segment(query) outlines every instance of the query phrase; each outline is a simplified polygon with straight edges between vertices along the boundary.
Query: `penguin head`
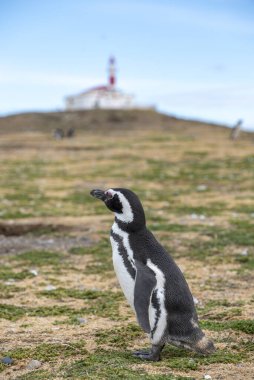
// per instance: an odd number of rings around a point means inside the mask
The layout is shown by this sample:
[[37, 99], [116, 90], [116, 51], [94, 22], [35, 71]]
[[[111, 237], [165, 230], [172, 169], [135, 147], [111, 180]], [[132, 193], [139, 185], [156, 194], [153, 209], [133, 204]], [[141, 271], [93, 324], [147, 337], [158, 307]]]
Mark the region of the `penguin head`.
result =
[[117, 220], [123, 223], [134, 224], [145, 224], [145, 217], [143, 208], [141, 203], [139, 199], [135, 193], [128, 189], [120, 188], [116, 188], [103, 191], [98, 189], [92, 190], [90, 194], [96, 198], [100, 199], [104, 202], [108, 209], [114, 212]]

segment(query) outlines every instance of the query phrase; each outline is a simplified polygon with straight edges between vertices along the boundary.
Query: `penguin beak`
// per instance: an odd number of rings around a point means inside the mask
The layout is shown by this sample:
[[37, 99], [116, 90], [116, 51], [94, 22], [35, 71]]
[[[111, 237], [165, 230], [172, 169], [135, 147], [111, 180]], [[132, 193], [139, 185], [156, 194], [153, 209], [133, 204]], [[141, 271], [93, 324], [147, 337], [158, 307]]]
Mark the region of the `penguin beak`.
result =
[[95, 189], [90, 192], [90, 194], [94, 197], [98, 199], [102, 199], [100, 200], [104, 201], [108, 198], [107, 197], [104, 191], [103, 191], [99, 189]]

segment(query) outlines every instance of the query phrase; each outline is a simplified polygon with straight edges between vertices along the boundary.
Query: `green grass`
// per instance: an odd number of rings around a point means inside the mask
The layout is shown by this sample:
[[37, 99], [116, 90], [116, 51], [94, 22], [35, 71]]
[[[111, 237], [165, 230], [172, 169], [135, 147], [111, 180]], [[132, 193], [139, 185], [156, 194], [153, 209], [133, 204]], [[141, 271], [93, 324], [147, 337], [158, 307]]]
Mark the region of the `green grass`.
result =
[[241, 270], [248, 270], [253, 271], [254, 269], [254, 254], [252, 253], [251, 253], [246, 256], [240, 255], [236, 256], [236, 262], [241, 264]]
[[98, 244], [95, 245], [91, 247], [86, 248], [92, 256], [93, 257], [93, 261], [86, 266], [85, 272], [89, 274], [100, 274], [104, 276], [111, 276], [112, 274], [113, 269], [112, 258], [111, 248], [110, 244], [109, 237], [104, 237], [102, 236]]
[[24, 359], [34, 359], [39, 360], [45, 362], [53, 362], [61, 358], [65, 358], [74, 356], [79, 355], [86, 355], [87, 351], [85, 348], [85, 342], [81, 340], [81, 341], [64, 344], [54, 343], [56, 344], [50, 343], [43, 343], [37, 346], [33, 347], [27, 347], [29, 348], [23, 347], [17, 348], [13, 350], [5, 352], [0, 352], [1, 356], [9, 356], [13, 359], [18, 361]]
[[101, 291], [85, 290], [69, 289], [63, 288], [59, 288], [52, 291], [45, 291], [38, 293], [41, 295], [52, 298], [63, 300], [67, 298], [83, 299], [86, 303], [83, 309], [85, 314], [89, 314], [96, 315], [102, 317], [109, 318], [112, 320], [124, 320], [128, 318], [127, 316], [121, 316], [119, 312], [119, 305], [124, 299], [124, 298], [121, 292]]
[[79, 360], [67, 366], [63, 366], [62, 370], [63, 372], [63, 377], [67, 379], [94, 379], [92, 380], [110, 379], [115, 380], [122, 379], [139, 380], [137, 379], [162, 380], [188, 380], [193, 379], [192, 377], [178, 376], [174, 376], [169, 370], [167, 374], [158, 374], [154, 375], [146, 373], [143, 369], [132, 369], [130, 365], [137, 363], [137, 359], [132, 358], [130, 353], [101, 350], [97, 350], [96, 352], [81, 360]]
[[232, 211], [236, 212], [241, 213], [251, 214], [254, 213], [254, 205], [252, 204], [239, 204], [241, 205], [234, 206], [232, 209]]
[[129, 352], [98, 350], [93, 354], [81, 360], [75, 362], [66, 368], [64, 366], [64, 377], [74, 379], [84, 378], [91, 379], [97, 379], [104, 378], [116, 379], [120, 378], [137, 379], [141, 378], [158, 380], [159, 379], [192, 379], [192, 377], [178, 377], [173, 375], [170, 371], [175, 369], [187, 372], [198, 369], [202, 366], [208, 366], [212, 364], [223, 363], [227, 364], [232, 363], [236, 364], [247, 358], [248, 356], [245, 352], [239, 353], [233, 352], [229, 352], [226, 350], [219, 350], [212, 355], [207, 357], [203, 357], [189, 353], [184, 350], [173, 348], [167, 345], [162, 354], [163, 360], [164, 361], [150, 364], [159, 371], [160, 367], [165, 368], [165, 366], [169, 369], [167, 373], [152, 375], [146, 374], [144, 370], [140, 369], [132, 370], [131, 367], [133, 363], [142, 363], [139, 359], [133, 358]]
[[46, 266], [50, 265], [54, 266], [59, 265], [64, 258], [64, 256], [57, 252], [44, 251], [36, 250], [32, 250], [34, 251], [30, 251], [14, 256], [13, 260], [18, 261], [23, 263], [21, 264], [26, 264], [32, 266]]
[[111, 247], [109, 237], [105, 237], [105, 232], [98, 232], [101, 236], [100, 241], [96, 244], [86, 247], [74, 247], [69, 250], [70, 254], [77, 255], [92, 255], [93, 261], [88, 264], [84, 270], [88, 274], [100, 274], [106, 276], [111, 276], [113, 271], [112, 256]]
[[240, 255], [234, 258], [231, 254], [225, 254], [224, 248], [229, 246], [250, 247], [254, 246], [254, 224], [247, 221], [232, 221], [230, 227], [226, 229], [212, 226], [205, 226], [201, 232], [201, 235], [208, 236], [210, 239], [206, 241], [201, 240], [199, 237], [186, 243], [186, 254], [188, 257], [192, 257], [196, 259], [203, 260], [210, 258], [216, 259], [217, 263], [222, 262], [231, 262], [234, 260], [243, 264], [245, 263], [245, 267], [253, 268], [253, 262], [252, 255], [239, 260]]
[[12, 267], [4, 265], [3, 264], [0, 268], [0, 279], [5, 281], [10, 279], [17, 280], [22, 280], [27, 278], [31, 278], [34, 276], [28, 270], [24, 270], [18, 271], [17, 272], [12, 270]]
[[245, 301], [241, 300], [234, 302], [230, 302], [226, 299], [213, 299], [206, 302], [204, 310], [206, 311], [211, 309], [217, 306], [222, 306], [227, 308], [234, 307], [239, 307], [244, 305], [244, 302]]
[[[243, 308], [241, 307], [244, 305], [244, 301], [241, 301], [241, 300], [237, 302], [231, 303], [227, 300], [218, 300], [214, 299], [216, 300], [210, 300], [206, 302], [205, 306], [199, 307], [198, 305], [198, 312], [200, 319], [219, 321], [221, 322], [225, 320], [226, 321], [242, 315]], [[217, 308], [218, 307], [220, 308], [219, 312]], [[213, 312], [214, 307], [215, 311]]]
[[26, 374], [16, 377], [15, 380], [51, 380], [55, 378], [55, 376], [51, 373], [49, 371], [43, 370], [35, 370], [37, 371], [32, 371]]
[[245, 352], [237, 353], [239, 352], [230, 352], [227, 350], [218, 350], [210, 356], [204, 357], [200, 356], [196, 354], [186, 352], [185, 350], [173, 348], [168, 345], [165, 350], [164, 357], [165, 362], [163, 363], [174, 369], [185, 370], [185, 371], [198, 369], [202, 366], [209, 366], [210, 364], [225, 363], [225, 364], [232, 363], [238, 363], [248, 358], [248, 354]]
[[5, 299], [14, 297], [16, 293], [18, 293], [22, 291], [23, 289], [19, 287], [12, 285], [5, 285], [0, 283], [0, 299]]
[[131, 346], [132, 342], [138, 338], [144, 336], [144, 332], [141, 329], [137, 324], [127, 324], [129, 325], [123, 327], [111, 329], [104, 330], [100, 330], [95, 333], [96, 341], [98, 345], [102, 345], [101, 344], [120, 349], [126, 349]]
[[223, 331], [229, 329], [231, 329], [243, 332], [247, 334], [253, 335], [254, 333], [254, 320], [238, 320], [222, 321], [224, 322], [219, 321], [202, 320], [200, 323], [201, 327], [205, 329], [216, 331]]
[[0, 318], [6, 319], [8, 320], [15, 321], [25, 316], [29, 316], [33, 317], [35, 316], [42, 317], [55, 316], [78, 317], [83, 315], [86, 311], [86, 309], [82, 308], [78, 310], [73, 309], [66, 306], [54, 306], [50, 307], [44, 306], [33, 308], [32, 307], [18, 306], [6, 304], [0, 304]]
[[89, 250], [87, 247], [81, 246], [75, 246], [77, 247], [73, 247], [69, 250], [69, 254], [70, 253], [74, 255], [81, 255], [79, 256], [87, 255], [91, 254], [91, 247]]
[[165, 231], [175, 233], [195, 232], [199, 232], [203, 230], [205, 226], [199, 225], [190, 225], [192, 226], [181, 224], [171, 223], [167, 223], [167, 221], [159, 218], [154, 218], [156, 221], [152, 223], [148, 223], [148, 228], [152, 231]]

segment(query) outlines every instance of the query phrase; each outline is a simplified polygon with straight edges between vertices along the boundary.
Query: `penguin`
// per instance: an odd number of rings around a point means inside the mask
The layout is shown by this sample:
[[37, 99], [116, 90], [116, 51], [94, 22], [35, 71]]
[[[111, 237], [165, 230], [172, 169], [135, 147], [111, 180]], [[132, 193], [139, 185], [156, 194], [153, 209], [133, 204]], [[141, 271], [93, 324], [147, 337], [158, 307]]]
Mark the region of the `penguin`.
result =
[[134, 311], [138, 322], [141, 327], [150, 336], [151, 347], [149, 351], [137, 351], [132, 354], [142, 360], [159, 361], [161, 357], [161, 351], [167, 343], [194, 351], [203, 355], [212, 354], [215, 350], [213, 342], [206, 338], [199, 325], [192, 294], [182, 273], [173, 259], [147, 228], [144, 210], [138, 196], [129, 189], [121, 188], [111, 188], [105, 191], [97, 189], [90, 191], [92, 196], [103, 201], [107, 208], [115, 214], [115, 219], [111, 230], [110, 237], [114, 270], [126, 299]]

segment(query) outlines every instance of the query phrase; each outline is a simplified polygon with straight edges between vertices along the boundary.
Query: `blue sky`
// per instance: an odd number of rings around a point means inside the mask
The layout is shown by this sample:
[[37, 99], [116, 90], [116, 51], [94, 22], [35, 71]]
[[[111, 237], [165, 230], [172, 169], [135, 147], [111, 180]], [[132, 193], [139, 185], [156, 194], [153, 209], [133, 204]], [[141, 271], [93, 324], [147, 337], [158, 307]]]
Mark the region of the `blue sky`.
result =
[[232, 124], [242, 117], [246, 129], [254, 129], [254, 0], [180, 0], [176, 1], [156, 0], [103, 0], [46, 0], [42, 1], [30, 0], [5, 0], [0, 3], [0, 44], [1, 48], [0, 71], [0, 115], [22, 111], [63, 109], [63, 96], [75, 93], [94, 85], [105, 83], [108, 57], [112, 54], [116, 57], [118, 68], [118, 86], [127, 92], [134, 93], [139, 104], [155, 104], [160, 111], [180, 116], [209, 120]]

